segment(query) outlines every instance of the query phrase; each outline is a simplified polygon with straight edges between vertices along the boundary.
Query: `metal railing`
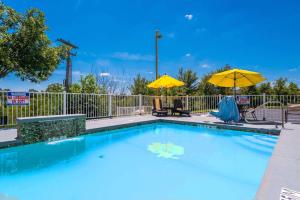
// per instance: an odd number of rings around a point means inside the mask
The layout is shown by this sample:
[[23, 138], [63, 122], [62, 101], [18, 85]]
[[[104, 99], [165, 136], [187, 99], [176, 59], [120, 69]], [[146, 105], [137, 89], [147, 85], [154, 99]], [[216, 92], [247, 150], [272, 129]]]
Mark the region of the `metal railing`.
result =
[[[15, 125], [17, 117], [28, 117], [54, 115], [75, 114], [86, 114], [88, 119], [92, 119], [108, 117], [115, 117], [129, 115], [150, 114], [152, 109], [152, 102], [153, 98], [161, 98], [164, 107], [173, 107], [173, 103], [174, 99], [181, 99], [185, 108], [192, 111], [194, 115], [207, 113], [210, 111], [218, 109], [218, 104], [222, 97], [221, 95], [201, 96], [157, 96], [135, 95], [120, 95], [98, 94], [64, 93], [34, 92], [29, 92], [30, 101], [30, 105], [17, 105], [11, 106], [7, 105], [7, 91], [0, 91], [0, 126]], [[269, 119], [281, 121], [279, 120], [281, 119], [278, 104], [269, 104], [265, 105], [266, 102], [275, 101], [281, 102], [285, 107], [288, 103], [292, 104], [295, 103], [300, 104], [300, 95], [247, 95], [250, 100], [250, 106], [255, 108], [260, 106], [257, 110], [257, 115], [259, 119], [266, 117]], [[266, 114], [266, 110], [271, 111]], [[264, 105], [263, 108], [260, 105]]]
[[[267, 123], [274, 122], [278, 122], [283, 128], [286, 121], [286, 107], [282, 102], [278, 101], [268, 101], [260, 105], [253, 109], [250, 109], [247, 113], [246, 111], [245, 121], [248, 123], [253, 123], [251, 122], [250, 122], [249, 118], [253, 118], [253, 114], [252, 113], [254, 112], [255, 117], [254, 121], [260, 121], [260, 122], [264, 121]], [[267, 118], [268, 120], [270, 122], [267, 122]]]

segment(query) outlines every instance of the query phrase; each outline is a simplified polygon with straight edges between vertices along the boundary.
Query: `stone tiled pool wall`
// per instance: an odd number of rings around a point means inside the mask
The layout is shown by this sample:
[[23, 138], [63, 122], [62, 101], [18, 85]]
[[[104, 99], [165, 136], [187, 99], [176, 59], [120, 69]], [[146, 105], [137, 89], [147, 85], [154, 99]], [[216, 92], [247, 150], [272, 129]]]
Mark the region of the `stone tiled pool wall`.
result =
[[17, 119], [18, 123], [18, 138], [22, 140], [23, 144], [29, 144], [43, 141], [47, 141], [52, 138], [71, 137], [77, 136], [85, 133], [86, 129], [86, 115], [65, 115], [63, 116], [47, 116], [43, 117], [25, 118], [21, 118]]

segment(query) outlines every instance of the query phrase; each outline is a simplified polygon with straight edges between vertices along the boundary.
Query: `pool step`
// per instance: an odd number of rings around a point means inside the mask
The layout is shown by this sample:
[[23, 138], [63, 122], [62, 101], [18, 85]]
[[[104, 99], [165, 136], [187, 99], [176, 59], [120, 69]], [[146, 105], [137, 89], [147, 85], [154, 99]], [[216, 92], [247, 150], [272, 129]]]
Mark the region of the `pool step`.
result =
[[246, 148], [247, 148], [251, 150], [260, 151], [262, 153], [266, 153], [268, 154], [272, 152], [274, 147], [274, 143], [272, 142], [268, 142], [264, 140], [261, 140], [257, 138], [246, 136], [243, 137], [234, 139], [236, 140], [235, 141]]

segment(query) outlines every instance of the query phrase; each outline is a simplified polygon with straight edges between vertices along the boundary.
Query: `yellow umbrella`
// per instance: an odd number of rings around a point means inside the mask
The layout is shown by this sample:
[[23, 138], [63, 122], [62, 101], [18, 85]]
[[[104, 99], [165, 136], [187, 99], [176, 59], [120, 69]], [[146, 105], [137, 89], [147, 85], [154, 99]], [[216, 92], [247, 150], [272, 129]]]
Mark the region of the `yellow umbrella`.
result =
[[[158, 79], [147, 85], [147, 87], [156, 89], [163, 88], [168, 88], [166, 89], [170, 88], [182, 86], [184, 85], [184, 82], [178, 80], [167, 75], [164, 75]], [[167, 99], [167, 94], [166, 97], [166, 101], [168, 104]]]
[[265, 79], [261, 74], [256, 72], [238, 69], [233, 69], [231, 70], [226, 71], [219, 73], [213, 74], [211, 78], [208, 81], [208, 82], [217, 86], [224, 87], [233, 87], [234, 89], [234, 95], [236, 91], [236, 87], [246, 87], [255, 85], [265, 80]]
[[147, 87], [156, 89], [163, 88], [169, 88], [183, 86], [184, 84], [184, 82], [178, 80], [167, 75], [164, 75], [158, 79], [147, 85]]

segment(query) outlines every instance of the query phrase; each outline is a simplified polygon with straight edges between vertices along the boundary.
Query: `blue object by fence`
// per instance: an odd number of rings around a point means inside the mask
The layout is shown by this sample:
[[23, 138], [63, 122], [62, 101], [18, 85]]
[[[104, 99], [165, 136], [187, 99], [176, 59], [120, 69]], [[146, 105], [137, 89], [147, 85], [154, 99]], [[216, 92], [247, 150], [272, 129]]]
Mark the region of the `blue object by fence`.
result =
[[220, 111], [216, 112], [213, 111], [209, 113], [225, 122], [232, 122], [230, 121], [238, 122], [240, 119], [238, 108], [235, 100], [234, 97], [230, 96], [225, 96], [227, 97], [222, 98], [218, 105], [219, 110]]

